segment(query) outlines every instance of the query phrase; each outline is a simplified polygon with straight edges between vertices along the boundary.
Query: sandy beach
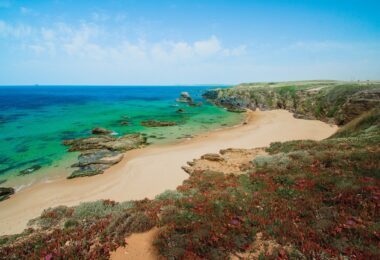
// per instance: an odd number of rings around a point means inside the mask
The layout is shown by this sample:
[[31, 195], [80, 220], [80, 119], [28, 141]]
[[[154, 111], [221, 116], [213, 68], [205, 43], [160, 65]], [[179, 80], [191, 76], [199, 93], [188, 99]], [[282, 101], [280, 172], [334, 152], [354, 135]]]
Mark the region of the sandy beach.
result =
[[337, 126], [333, 126], [316, 120], [309, 120], [295, 119], [292, 114], [284, 110], [263, 111], [248, 112], [246, 123], [232, 128], [218, 130], [170, 145], [154, 145], [128, 152], [120, 163], [109, 169], [102, 175], [68, 180], [63, 178], [47, 183], [36, 184], [17, 193], [9, 199], [0, 203], [0, 235], [17, 233], [22, 231], [30, 219], [39, 216], [43, 209], [60, 205], [72, 206], [83, 202], [101, 199], [109, 199], [119, 201], [153, 198], [167, 189], [175, 189], [188, 176], [181, 168], [186, 162], [199, 157], [203, 154], [217, 152], [221, 149], [230, 148], [250, 148], [268, 146], [271, 142], [304, 139], [320, 140], [329, 136], [337, 130]]

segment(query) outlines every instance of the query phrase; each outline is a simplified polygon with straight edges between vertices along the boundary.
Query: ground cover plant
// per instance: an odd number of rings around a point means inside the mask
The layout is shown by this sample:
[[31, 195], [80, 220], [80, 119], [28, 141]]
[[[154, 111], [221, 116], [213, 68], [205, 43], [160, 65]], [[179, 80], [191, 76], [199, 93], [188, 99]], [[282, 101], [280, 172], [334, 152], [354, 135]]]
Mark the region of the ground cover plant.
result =
[[75, 207], [62, 206], [45, 210], [40, 217], [30, 221], [30, 227], [20, 234], [0, 237], [0, 259], [107, 259], [110, 252], [125, 244], [125, 237], [134, 232], [142, 232], [157, 226], [159, 231], [154, 243], [159, 257], [165, 259], [334, 259], [380, 259], [380, 108], [374, 108], [360, 115], [341, 128], [336, 134], [322, 141], [293, 141], [281, 143], [272, 143], [265, 151], [269, 154], [252, 157], [252, 164], [246, 166], [244, 174], [226, 174], [204, 170], [193, 171], [177, 190], [164, 192], [154, 199], [120, 203], [107, 200], [81, 204]]

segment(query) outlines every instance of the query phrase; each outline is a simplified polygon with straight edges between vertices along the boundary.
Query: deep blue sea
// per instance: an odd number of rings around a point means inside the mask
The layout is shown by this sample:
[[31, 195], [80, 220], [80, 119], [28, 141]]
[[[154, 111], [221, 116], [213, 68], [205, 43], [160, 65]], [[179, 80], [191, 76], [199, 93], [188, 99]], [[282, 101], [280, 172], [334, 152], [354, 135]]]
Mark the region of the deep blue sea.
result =
[[[217, 128], [235, 125], [241, 121], [242, 115], [230, 113], [205, 101], [200, 95], [211, 86], [186, 86], [182, 87], [168, 86], [72, 86], [0, 86], [0, 182], [2, 186], [15, 186], [19, 188], [32, 183], [38, 178], [46, 180], [54, 176], [59, 172], [65, 174], [70, 172], [69, 163], [75, 158], [76, 154], [66, 152], [67, 148], [62, 145], [62, 141], [66, 139], [89, 136], [93, 127], [104, 127], [112, 130], [119, 135], [138, 132], [145, 133], [150, 143], [169, 143]], [[179, 125], [170, 127], [154, 128], [140, 126], [141, 121], [150, 119], [176, 121]], [[191, 107], [184, 103], [177, 103], [175, 100], [182, 91], [188, 91], [196, 101], [202, 101], [203, 105], [199, 107]], [[35, 165], [43, 167], [27, 176], [20, 176], [19, 171]], [[128, 116], [129, 125], [124, 127], [121, 123]], [[185, 109], [185, 113], [176, 113], [179, 108]]]

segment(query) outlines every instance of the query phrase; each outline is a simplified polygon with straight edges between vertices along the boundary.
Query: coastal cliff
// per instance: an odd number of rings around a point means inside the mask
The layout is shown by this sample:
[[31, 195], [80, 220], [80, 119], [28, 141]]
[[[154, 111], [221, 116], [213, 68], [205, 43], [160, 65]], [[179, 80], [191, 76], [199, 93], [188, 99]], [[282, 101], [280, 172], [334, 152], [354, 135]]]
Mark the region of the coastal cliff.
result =
[[226, 88], [212, 89], [205, 92], [203, 96], [217, 105], [222, 106], [232, 111], [239, 111], [243, 109], [257, 110], [284, 109], [294, 113], [295, 117], [309, 119], [316, 119], [340, 125], [344, 125], [359, 115], [379, 105], [380, 103], [380, 82], [352, 82], [330, 81], [300, 81], [298, 82], [264, 83], [253, 83], [241, 84], [231, 88]]
[[[73, 258], [88, 259], [107, 259], [110, 253], [125, 244], [125, 237], [132, 233], [146, 231], [158, 226], [158, 232], [153, 244], [157, 251], [157, 258], [168, 259], [370, 259], [379, 259], [380, 223], [380, 109], [377, 83], [354, 84], [331, 82], [307, 82], [290, 87], [277, 83], [265, 89], [254, 84], [242, 85], [228, 89], [211, 90], [205, 93], [206, 97], [216, 103], [232, 110], [285, 108], [305, 117], [338, 123], [343, 126], [333, 135], [321, 141], [303, 140], [276, 142], [265, 148], [245, 149], [224, 149], [216, 153], [206, 154], [188, 163], [184, 168], [190, 176], [176, 190], [164, 192], [151, 200], [130, 201], [120, 203], [107, 200], [81, 204], [74, 207], [62, 206], [45, 210], [41, 216], [29, 222], [29, 228], [20, 234], [0, 237], [0, 259], [69, 259]], [[285, 100], [293, 96], [294, 100]]]

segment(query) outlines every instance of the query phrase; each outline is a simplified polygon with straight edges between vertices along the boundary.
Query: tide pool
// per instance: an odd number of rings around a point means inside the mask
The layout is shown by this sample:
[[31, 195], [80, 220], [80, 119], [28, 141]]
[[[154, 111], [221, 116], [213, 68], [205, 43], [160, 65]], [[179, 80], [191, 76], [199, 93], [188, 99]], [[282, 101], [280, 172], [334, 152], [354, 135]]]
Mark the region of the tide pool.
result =
[[[211, 86], [188, 86], [184, 87], [164, 86], [129, 86], [125, 87], [101, 86], [1, 86], [0, 92], [0, 182], [7, 181], [1, 186], [15, 186], [19, 188], [32, 183], [38, 179], [48, 180], [59, 174], [68, 174], [71, 170], [69, 166], [75, 160], [76, 154], [67, 152], [67, 147], [62, 145], [62, 140], [89, 136], [93, 127], [102, 127], [113, 130], [116, 135], [139, 132], [147, 135], [149, 143], [168, 143], [218, 128], [231, 126], [241, 122], [243, 115], [228, 112], [205, 101], [200, 95]], [[177, 103], [175, 100], [182, 91], [187, 91], [197, 102], [202, 101], [203, 105], [199, 107], [191, 107], [184, 103]], [[176, 126], [152, 128], [141, 126], [140, 122], [146, 120], [161, 120], [178, 122]], [[43, 168], [29, 174], [20, 177], [20, 170], [37, 165]], [[183, 109], [185, 113], [177, 113], [177, 109]], [[122, 125], [126, 120], [129, 125]]]

